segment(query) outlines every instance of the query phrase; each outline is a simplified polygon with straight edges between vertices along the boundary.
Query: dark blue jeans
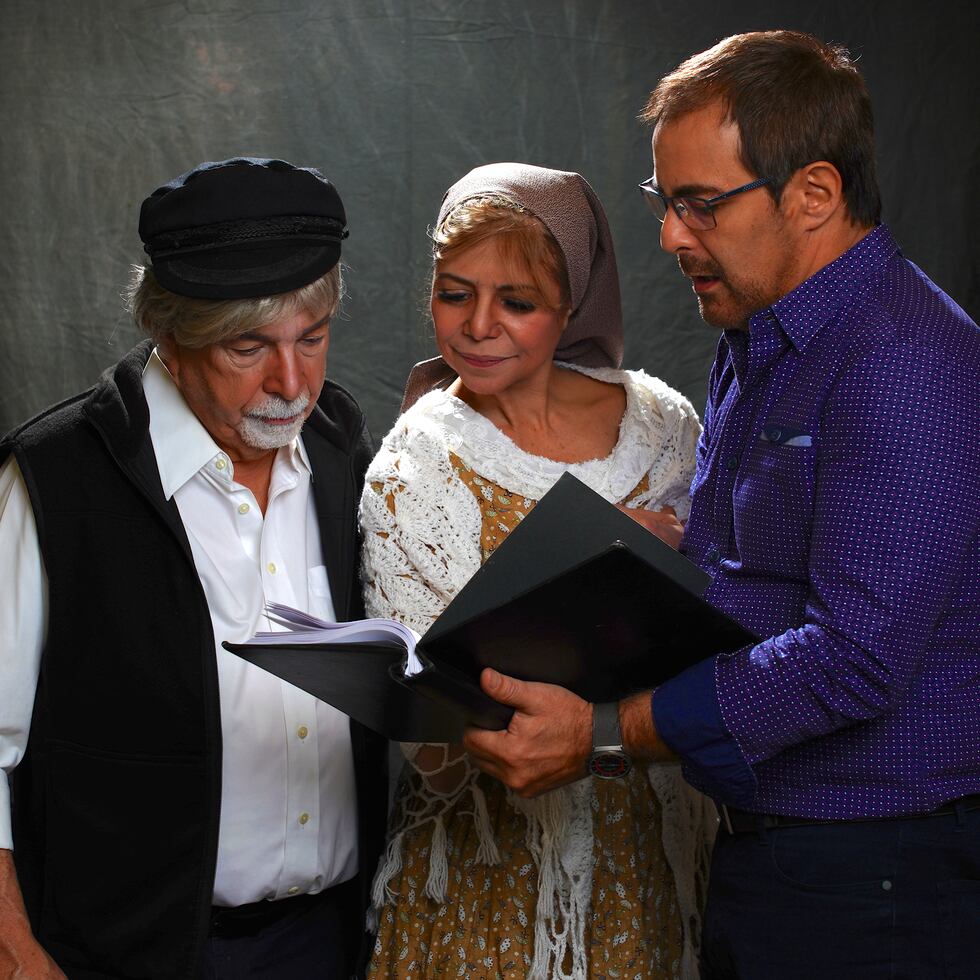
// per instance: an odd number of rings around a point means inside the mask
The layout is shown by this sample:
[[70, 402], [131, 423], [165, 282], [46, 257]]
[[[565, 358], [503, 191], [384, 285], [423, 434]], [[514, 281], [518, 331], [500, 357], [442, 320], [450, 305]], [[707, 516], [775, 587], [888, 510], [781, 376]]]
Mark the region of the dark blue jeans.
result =
[[980, 810], [959, 806], [953, 814], [904, 819], [785, 827], [731, 834], [720, 828], [714, 851], [702, 943], [702, 980], [977, 980], [980, 976]]

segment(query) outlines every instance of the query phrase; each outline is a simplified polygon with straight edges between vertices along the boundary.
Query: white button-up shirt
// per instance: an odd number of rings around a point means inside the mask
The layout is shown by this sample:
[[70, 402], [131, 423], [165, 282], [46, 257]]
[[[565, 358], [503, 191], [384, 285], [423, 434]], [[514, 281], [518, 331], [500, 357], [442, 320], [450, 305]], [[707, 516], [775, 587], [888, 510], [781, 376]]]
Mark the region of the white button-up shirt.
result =
[[[186, 403], [161, 360], [152, 354], [142, 384], [150, 413], [150, 434], [166, 498], [173, 497], [185, 528], [210, 611], [216, 646], [223, 742], [222, 795], [214, 904], [230, 905], [317, 891], [353, 877], [357, 869], [356, 799], [348, 716], [221, 648], [221, 641], [243, 642], [259, 629], [277, 628], [262, 614], [266, 601], [284, 602], [328, 620], [335, 619], [314, 508], [309, 461], [300, 438], [276, 452], [264, 516], [250, 490], [235, 481], [233, 463], [219, 448]], [[22, 758], [28, 735], [46, 623], [46, 583], [29, 499], [16, 462], [11, 458], [0, 472], [0, 550], [10, 574], [9, 585], [0, 590], [0, 761], [0, 847], [12, 847], [7, 775]]]

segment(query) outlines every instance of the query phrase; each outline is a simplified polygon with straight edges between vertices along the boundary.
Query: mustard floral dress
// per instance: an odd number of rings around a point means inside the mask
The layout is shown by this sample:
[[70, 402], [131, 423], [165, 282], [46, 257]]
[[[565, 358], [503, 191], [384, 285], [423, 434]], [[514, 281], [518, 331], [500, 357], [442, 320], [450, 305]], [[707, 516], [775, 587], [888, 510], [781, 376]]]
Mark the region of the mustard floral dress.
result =
[[[387, 849], [374, 883], [374, 913], [378, 931], [369, 977], [566, 978], [679, 978], [695, 976], [695, 952], [714, 815], [711, 804], [685, 785], [675, 767], [636, 768], [626, 780], [583, 780], [533, 800], [522, 800], [471, 765], [457, 747], [408, 746], [403, 747], [408, 760], [397, 790]], [[684, 518], [699, 422], [689, 403], [662, 383], [639, 372], [576, 368], [592, 376], [626, 387], [627, 407], [616, 446], [608, 459], [568, 465], [525, 454], [485, 419], [445, 392], [430, 392], [396, 423], [369, 471], [360, 514], [365, 538], [366, 598], [369, 614], [398, 618], [422, 633], [480, 565], [519, 523], [562, 472], [569, 470], [612, 501], [638, 506], [670, 505]]]

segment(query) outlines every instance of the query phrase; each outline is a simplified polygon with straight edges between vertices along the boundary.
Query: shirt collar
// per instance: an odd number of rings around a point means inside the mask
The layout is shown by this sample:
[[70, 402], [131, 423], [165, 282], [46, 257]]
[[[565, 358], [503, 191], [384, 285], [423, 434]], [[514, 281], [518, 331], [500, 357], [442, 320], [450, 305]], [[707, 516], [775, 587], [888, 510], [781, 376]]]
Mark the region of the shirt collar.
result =
[[880, 275], [885, 266], [898, 251], [898, 247], [886, 226], [880, 223], [848, 250], [779, 300], [770, 308], [753, 315], [750, 321], [750, 332], [773, 315], [796, 350], [802, 349], [839, 310], [850, 304], [856, 294], [865, 289], [869, 280]]
[[[233, 477], [233, 465], [187, 404], [166, 366], [155, 349], [147, 362], [143, 375], [143, 388], [149, 412], [149, 432], [157, 462], [164, 494], [168, 500], [201, 469], [220, 460], [224, 461], [218, 472], [230, 481]], [[296, 471], [312, 472], [302, 439], [298, 438], [278, 451], [277, 463]]]

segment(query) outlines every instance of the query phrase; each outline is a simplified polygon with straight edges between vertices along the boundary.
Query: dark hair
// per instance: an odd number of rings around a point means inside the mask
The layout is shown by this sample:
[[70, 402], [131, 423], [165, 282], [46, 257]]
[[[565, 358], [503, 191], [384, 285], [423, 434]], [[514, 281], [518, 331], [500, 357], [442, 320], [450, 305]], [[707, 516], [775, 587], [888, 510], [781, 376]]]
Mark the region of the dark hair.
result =
[[694, 55], [661, 80], [651, 94], [640, 118], [656, 127], [718, 101], [740, 132], [741, 162], [753, 175], [770, 178], [769, 192], [778, 204], [784, 187], [794, 172], [812, 161], [825, 160], [834, 165], [841, 174], [844, 198], [851, 221], [867, 227], [880, 221], [881, 204], [874, 157], [873, 116], [869, 93], [847, 50], [842, 45], [828, 45], [807, 34], [788, 31], [746, 33], [729, 37], [706, 51]]

